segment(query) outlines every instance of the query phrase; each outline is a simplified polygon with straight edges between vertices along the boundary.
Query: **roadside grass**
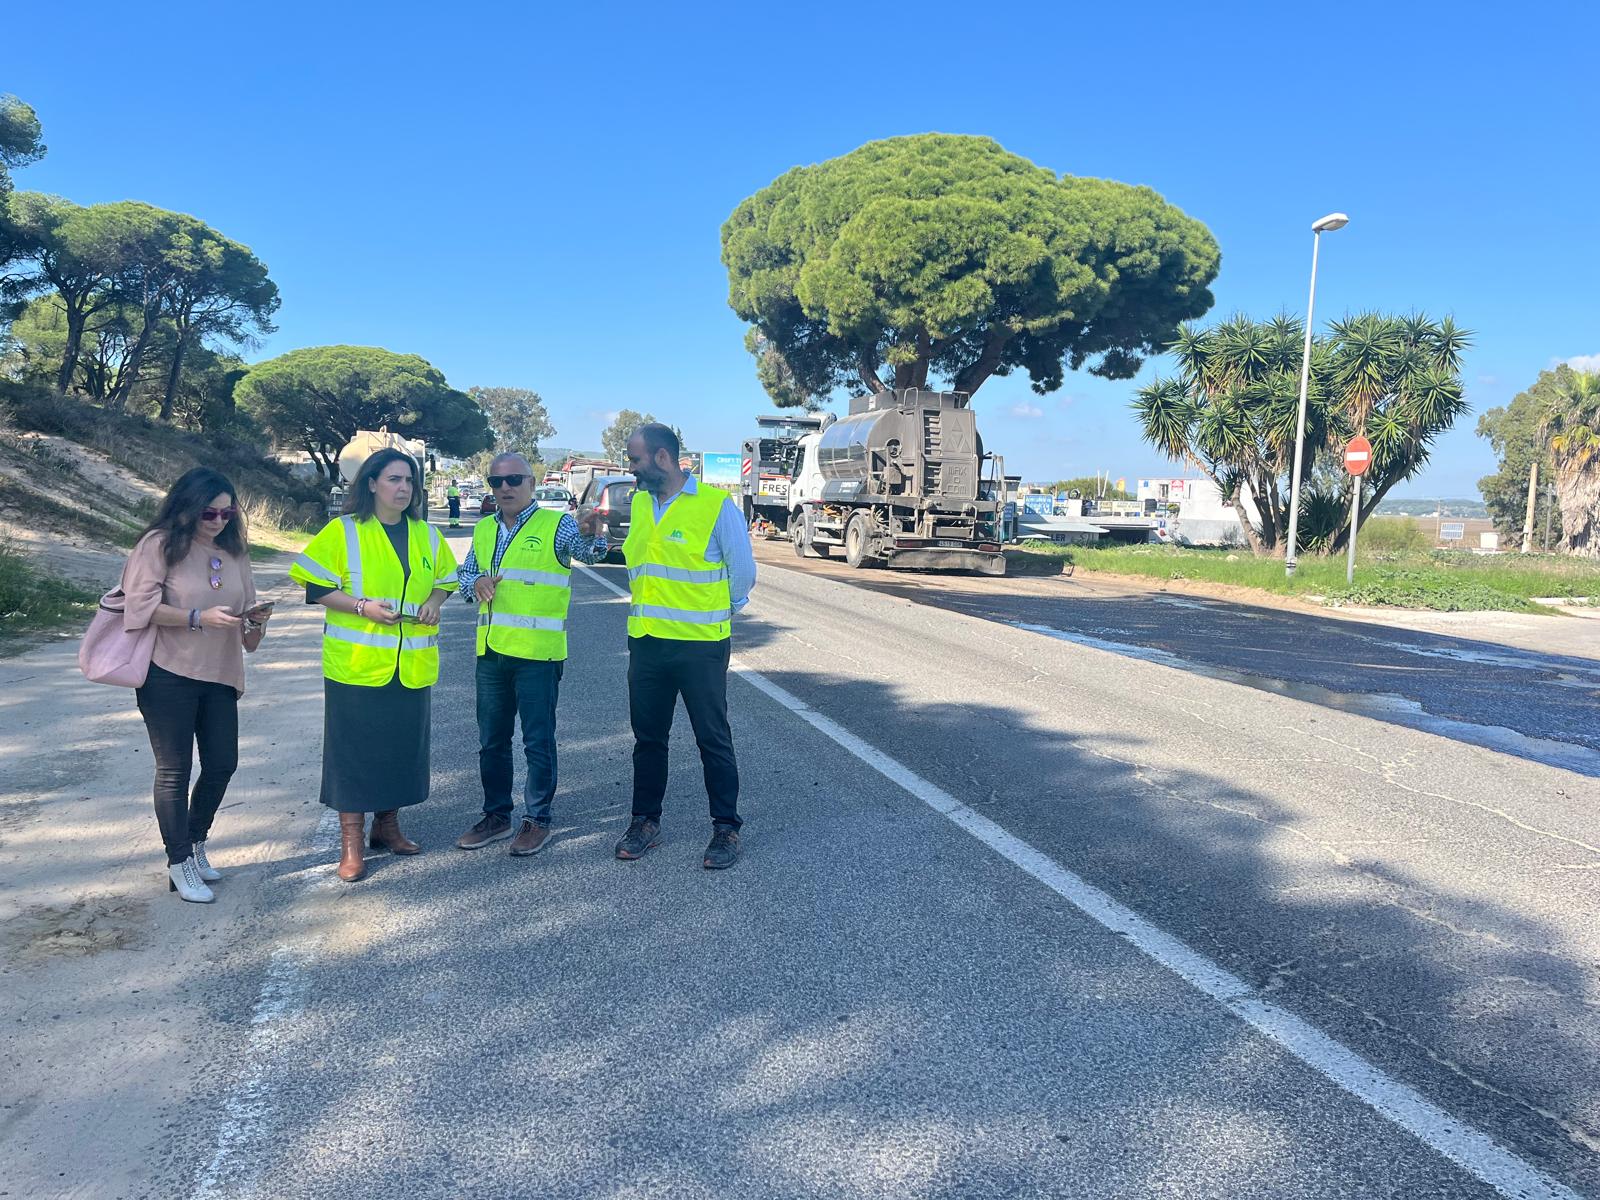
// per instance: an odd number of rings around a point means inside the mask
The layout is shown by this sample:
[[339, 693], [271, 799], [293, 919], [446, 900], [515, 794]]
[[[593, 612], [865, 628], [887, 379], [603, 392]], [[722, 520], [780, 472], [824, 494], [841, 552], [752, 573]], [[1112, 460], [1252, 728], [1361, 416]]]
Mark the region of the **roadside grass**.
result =
[[1245, 550], [1193, 549], [1165, 545], [1061, 546], [1030, 541], [1022, 549], [1028, 557], [1067, 559], [1076, 570], [1160, 579], [1204, 581], [1314, 599], [1330, 605], [1388, 606], [1453, 611], [1549, 611], [1532, 599], [1554, 597], [1580, 602], [1600, 603], [1600, 563], [1548, 555], [1476, 555], [1469, 552], [1408, 548], [1396, 551], [1359, 548], [1354, 586], [1345, 584], [1345, 557], [1313, 555], [1300, 558], [1294, 578], [1286, 578], [1281, 558], [1257, 558]]
[[0, 542], [0, 649], [8, 648], [21, 635], [43, 632], [65, 625], [85, 625], [99, 597], [96, 593], [41, 569], [14, 547]]
[[313, 532], [299, 527], [294, 509], [282, 503], [258, 499], [247, 499], [243, 503], [249, 541], [249, 553], [252, 561], [268, 560], [280, 553], [300, 553], [309, 541]]

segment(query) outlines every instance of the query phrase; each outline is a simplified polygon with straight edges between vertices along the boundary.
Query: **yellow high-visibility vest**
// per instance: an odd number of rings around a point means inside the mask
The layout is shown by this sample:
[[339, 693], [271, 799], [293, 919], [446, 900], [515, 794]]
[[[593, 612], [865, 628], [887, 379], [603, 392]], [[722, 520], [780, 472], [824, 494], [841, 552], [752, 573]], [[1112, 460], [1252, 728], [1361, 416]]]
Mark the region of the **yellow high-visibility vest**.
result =
[[454, 588], [458, 567], [449, 546], [434, 527], [420, 520], [407, 518], [410, 575], [407, 579], [384, 527], [374, 518], [361, 520], [345, 515], [330, 522], [313, 538], [291, 567], [290, 576], [298, 582], [337, 588], [354, 597], [386, 602], [404, 617], [397, 625], [385, 626], [351, 613], [325, 609], [322, 654], [324, 675], [333, 681], [361, 686], [383, 686], [394, 678], [398, 666], [400, 682], [409, 689], [431, 686], [439, 674], [438, 627], [414, 624], [419, 609], [436, 588]]
[[643, 490], [635, 492], [628, 535], [622, 548], [629, 575], [632, 602], [628, 622], [628, 635], [690, 641], [721, 641], [731, 637], [731, 594], [727, 564], [708, 561], [704, 556], [728, 493], [701, 483], [695, 493], [681, 492], [664, 512], [660, 526], [655, 519], [653, 498]]
[[476, 563], [484, 575], [499, 574], [500, 580], [492, 600], [479, 606], [476, 641], [480, 657], [488, 648], [507, 656], [540, 661], [561, 661], [567, 658], [566, 620], [571, 598], [571, 567], [562, 565], [555, 553], [555, 534], [564, 514], [557, 510], [540, 509], [531, 514], [509, 543], [497, 566], [494, 561], [500, 519], [493, 515], [481, 519], [474, 527], [473, 544]]

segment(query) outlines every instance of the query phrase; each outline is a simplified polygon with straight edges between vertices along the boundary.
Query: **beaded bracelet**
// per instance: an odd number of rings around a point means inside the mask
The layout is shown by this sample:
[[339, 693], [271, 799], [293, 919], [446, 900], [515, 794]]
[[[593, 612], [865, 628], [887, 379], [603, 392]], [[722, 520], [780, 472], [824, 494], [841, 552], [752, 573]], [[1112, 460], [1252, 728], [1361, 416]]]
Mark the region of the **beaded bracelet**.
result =
[[355, 605], [355, 612], [358, 617], [364, 617], [364, 609], [369, 600], [366, 597], [358, 598]]
[[192, 631], [199, 631], [201, 627], [199, 620], [199, 610], [196, 608], [189, 611], [189, 629]]

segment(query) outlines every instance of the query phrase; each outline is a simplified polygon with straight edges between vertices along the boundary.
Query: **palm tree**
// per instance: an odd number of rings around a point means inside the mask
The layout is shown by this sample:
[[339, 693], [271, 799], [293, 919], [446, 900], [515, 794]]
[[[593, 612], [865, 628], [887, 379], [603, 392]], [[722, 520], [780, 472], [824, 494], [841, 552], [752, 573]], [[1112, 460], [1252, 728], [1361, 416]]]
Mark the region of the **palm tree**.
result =
[[1557, 497], [1562, 518], [1562, 548], [1568, 553], [1600, 558], [1600, 372], [1575, 370], [1565, 365], [1557, 368], [1554, 389], [1546, 402], [1542, 425], [1555, 468]]
[[[1293, 458], [1304, 325], [1287, 315], [1262, 323], [1236, 315], [1207, 331], [1185, 325], [1168, 351], [1177, 359], [1178, 376], [1158, 380], [1139, 390], [1133, 403], [1146, 439], [1170, 458], [1204, 470], [1235, 503], [1244, 534], [1257, 553], [1277, 553], [1287, 532], [1287, 478]], [[1433, 440], [1467, 409], [1458, 372], [1471, 335], [1447, 317], [1436, 321], [1419, 314], [1401, 317], [1366, 312], [1331, 324], [1329, 336], [1313, 340], [1303, 479], [1313, 480], [1319, 455], [1338, 455], [1351, 436], [1363, 432], [1373, 444], [1373, 461], [1363, 486], [1362, 520], [1369, 516], [1395, 484], [1415, 473], [1426, 462]], [[1316, 491], [1301, 507], [1300, 544], [1336, 552], [1346, 543], [1349, 484], [1335, 491]]]
[[[1279, 546], [1288, 503], [1280, 485], [1292, 458], [1304, 326], [1295, 318], [1280, 316], [1262, 324], [1238, 314], [1209, 330], [1183, 325], [1170, 351], [1178, 360], [1178, 377], [1158, 380], [1138, 391], [1133, 405], [1148, 440], [1170, 458], [1204, 470], [1218, 485], [1224, 497], [1234, 501], [1243, 534], [1257, 553], [1273, 553]], [[1315, 406], [1308, 423], [1308, 442], [1324, 436], [1319, 406]]]
[[[1426, 463], [1433, 440], [1468, 409], [1460, 376], [1462, 358], [1472, 335], [1447, 316], [1436, 322], [1418, 313], [1400, 317], [1367, 312], [1330, 324], [1333, 345], [1329, 382], [1329, 451], [1337, 454], [1348, 439], [1360, 433], [1368, 438], [1374, 448], [1368, 474], [1351, 484], [1363, 487], [1361, 521], [1368, 519], [1394, 485], [1414, 475]], [[1349, 528], [1341, 523], [1325, 543], [1332, 553], [1344, 548]], [[1341, 507], [1349, 511], [1349, 490]]]

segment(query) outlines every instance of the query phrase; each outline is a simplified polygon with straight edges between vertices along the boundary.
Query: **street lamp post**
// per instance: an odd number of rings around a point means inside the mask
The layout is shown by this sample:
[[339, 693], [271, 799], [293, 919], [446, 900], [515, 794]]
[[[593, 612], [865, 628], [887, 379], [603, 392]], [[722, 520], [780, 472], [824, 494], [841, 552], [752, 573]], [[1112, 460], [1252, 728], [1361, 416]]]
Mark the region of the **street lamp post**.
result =
[[1293, 463], [1287, 548], [1285, 563], [1286, 577], [1292, 577], [1295, 573], [1297, 556], [1298, 515], [1306, 420], [1310, 357], [1314, 326], [1313, 319], [1318, 252], [1321, 232], [1339, 230], [1349, 222], [1348, 215], [1341, 213], [1332, 213], [1316, 221], [1312, 227], [1314, 235], [1312, 265], [1305, 334], [1294, 459]]

